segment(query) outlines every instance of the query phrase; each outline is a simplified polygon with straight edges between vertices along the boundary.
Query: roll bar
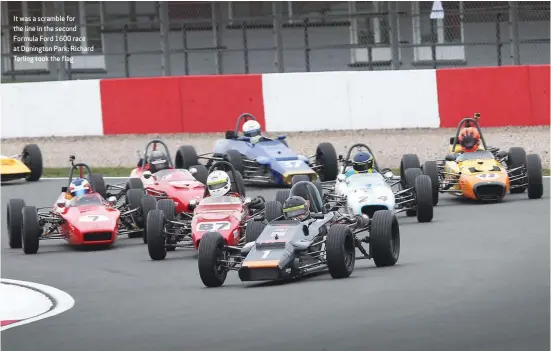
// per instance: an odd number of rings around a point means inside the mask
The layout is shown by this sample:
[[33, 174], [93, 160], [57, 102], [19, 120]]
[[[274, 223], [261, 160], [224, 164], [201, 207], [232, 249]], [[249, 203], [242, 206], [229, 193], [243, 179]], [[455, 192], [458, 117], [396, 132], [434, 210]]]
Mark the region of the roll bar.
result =
[[373, 158], [375, 169], [377, 170], [379, 169], [373, 152], [371, 150], [366, 144], [360, 143], [359, 143], [352, 145], [349, 149], [346, 157], [344, 160], [345, 165], [344, 166], [342, 170], [342, 174], [346, 173], [346, 166], [347, 166], [351, 163], [350, 161], [350, 157], [353, 150], [357, 148], [363, 148], [367, 149], [372, 156]]
[[75, 156], [70, 156], [71, 169], [70, 170], [69, 176], [68, 187], [69, 187], [73, 179], [73, 172], [78, 169], [79, 171], [79, 176], [80, 178], [84, 178], [84, 167], [88, 173], [88, 175], [91, 179], [92, 171], [91, 169], [87, 164], [83, 163], [74, 163], [75, 159], [76, 159]]
[[[312, 208], [312, 212], [318, 213], [323, 212], [323, 202], [320, 193], [318, 189], [312, 182], [308, 181], [299, 181], [293, 185], [290, 191], [289, 197], [294, 196], [298, 196], [303, 198], [306, 196], [310, 199], [310, 207]], [[303, 191], [301, 191], [303, 186], [306, 191], [306, 195]]]
[[162, 140], [158, 139], [154, 139], [150, 141], [149, 141], [145, 148], [145, 149], [140, 166], [142, 169], [145, 167], [148, 154], [148, 150], [150, 145], [153, 144], [153, 151], [157, 151], [157, 144], [161, 144], [165, 149], [165, 153], [168, 159], [169, 166], [172, 168], [175, 168], [170, 153], [169, 149], [165, 143]]
[[[234, 132], [236, 137], [239, 135], [239, 128], [241, 125], [243, 123], [247, 122], [248, 120], [252, 120], [257, 121], [257, 120], [252, 114], [248, 113], [243, 113], [238, 117]], [[243, 120], [245, 121], [242, 122], [242, 119]]]
[[481, 140], [484, 148], [486, 150], [488, 149], [484, 139], [483, 135], [476, 118], [472, 118], [468, 117], [467, 118], [463, 118], [459, 123], [457, 128], [456, 133], [453, 144], [451, 149], [453, 153], [458, 143], [458, 138], [463, 125], [469, 122], [473, 124], [477, 129], [480, 135]]

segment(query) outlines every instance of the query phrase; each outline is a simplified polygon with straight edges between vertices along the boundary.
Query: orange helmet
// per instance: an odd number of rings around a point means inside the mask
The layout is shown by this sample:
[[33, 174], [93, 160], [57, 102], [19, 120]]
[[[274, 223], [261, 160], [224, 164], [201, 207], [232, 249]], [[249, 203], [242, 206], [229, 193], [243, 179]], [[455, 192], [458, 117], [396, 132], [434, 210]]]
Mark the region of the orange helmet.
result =
[[464, 152], [472, 152], [477, 150], [480, 144], [480, 135], [477, 128], [471, 127], [467, 127], [462, 130], [459, 135], [458, 141], [462, 148]]

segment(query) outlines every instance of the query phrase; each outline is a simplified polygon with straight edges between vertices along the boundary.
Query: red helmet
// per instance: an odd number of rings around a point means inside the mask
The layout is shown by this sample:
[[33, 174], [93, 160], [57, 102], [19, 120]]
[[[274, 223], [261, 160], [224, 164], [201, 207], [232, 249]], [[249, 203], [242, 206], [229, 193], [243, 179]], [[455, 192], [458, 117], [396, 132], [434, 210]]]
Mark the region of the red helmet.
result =
[[480, 139], [481, 141], [480, 135], [477, 128], [471, 127], [467, 127], [462, 130], [459, 134], [458, 141], [461, 147], [464, 152], [473, 152], [477, 150], [480, 144]]

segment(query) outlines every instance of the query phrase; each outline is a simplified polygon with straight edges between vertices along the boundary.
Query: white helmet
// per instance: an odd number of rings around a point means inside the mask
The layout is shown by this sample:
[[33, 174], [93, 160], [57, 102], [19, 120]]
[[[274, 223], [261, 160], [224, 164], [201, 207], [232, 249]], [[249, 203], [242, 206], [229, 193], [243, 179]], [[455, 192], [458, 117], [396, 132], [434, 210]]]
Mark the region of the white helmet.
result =
[[231, 187], [231, 183], [229, 175], [225, 171], [216, 170], [208, 175], [206, 184], [208, 189], [211, 196], [218, 197], [226, 195], [230, 191]]
[[248, 120], [250, 121], [245, 122], [242, 129], [243, 131], [244, 136], [251, 137], [253, 137], [261, 134], [261, 127], [259, 123], [257, 121], [253, 120]]

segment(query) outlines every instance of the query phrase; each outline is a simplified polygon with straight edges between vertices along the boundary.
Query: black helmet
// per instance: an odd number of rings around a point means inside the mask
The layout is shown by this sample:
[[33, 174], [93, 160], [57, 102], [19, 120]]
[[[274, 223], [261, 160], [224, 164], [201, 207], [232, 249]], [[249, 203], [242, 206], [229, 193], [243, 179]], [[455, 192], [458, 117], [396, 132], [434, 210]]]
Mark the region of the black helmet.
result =
[[354, 157], [352, 162], [354, 170], [358, 172], [366, 172], [369, 170], [373, 168], [373, 157], [370, 153], [365, 151], [362, 151], [357, 153]]
[[169, 168], [169, 164], [168, 159], [164, 153], [160, 151], [153, 151], [149, 157], [148, 156], [149, 162], [149, 164], [151, 173], [155, 173], [161, 170], [163, 170]]
[[283, 206], [283, 212], [286, 219], [293, 220], [297, 220], [302, 221], [309, 218], [310, 214], [309, 207], [305, 199], [301, 197], [297, 196], [292, 196], [286, 200]]

